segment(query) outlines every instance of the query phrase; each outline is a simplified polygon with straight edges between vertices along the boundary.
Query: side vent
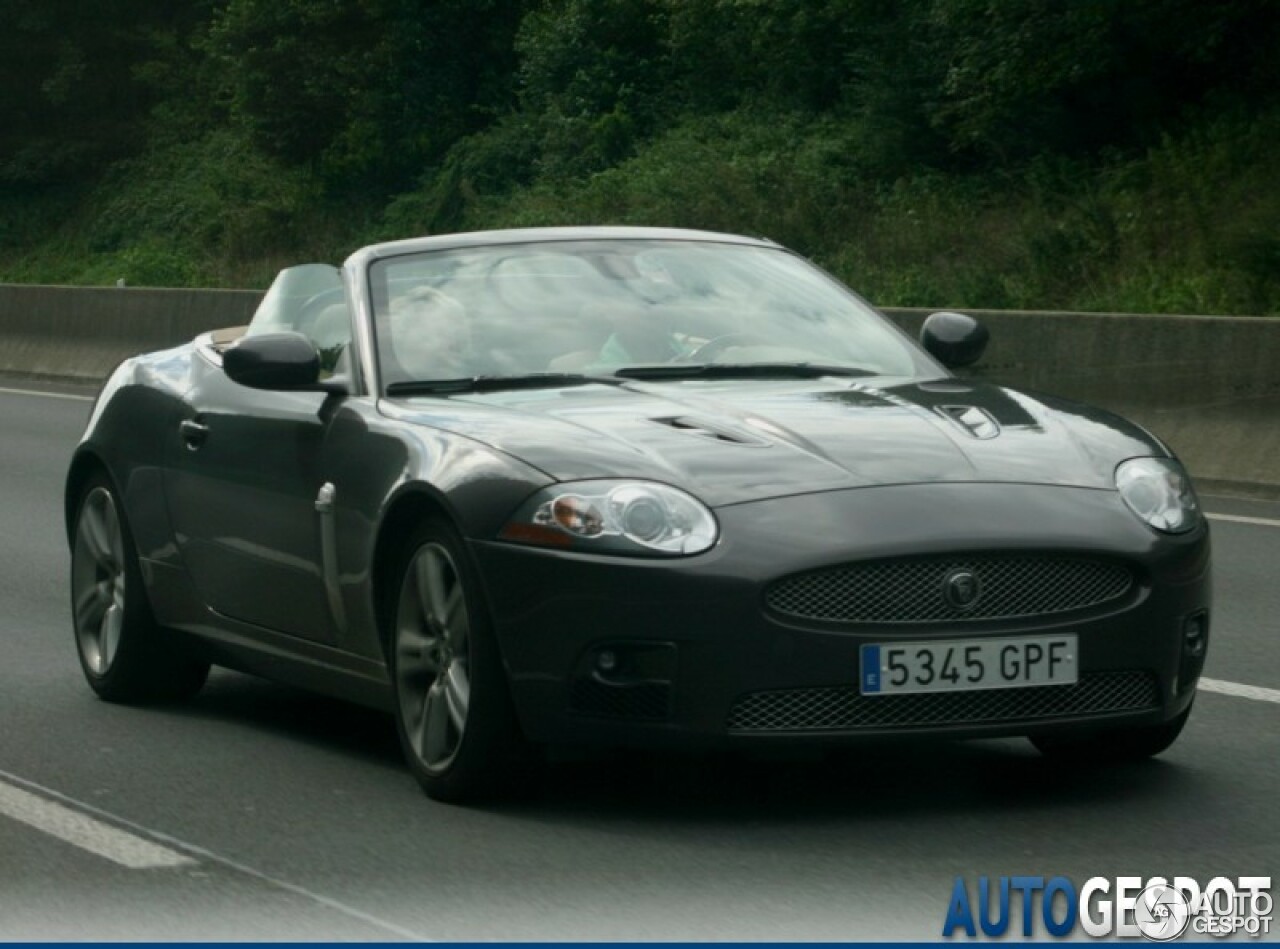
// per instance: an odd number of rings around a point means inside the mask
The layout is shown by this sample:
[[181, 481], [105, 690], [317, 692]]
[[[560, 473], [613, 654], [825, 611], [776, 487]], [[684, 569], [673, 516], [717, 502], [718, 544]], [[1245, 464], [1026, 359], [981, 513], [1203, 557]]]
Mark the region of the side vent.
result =
[[744, 432], [715, 425], [687, 416], [653, 418], [651, 421], [693, 435], [733, 444], [762, 446], [769, 444], [763, 440]]
[[997, 437], [1000, 433], [1000, 426], [988, 412], [976, 406], [946, 405], [935, 408], [941, 415], [961, 428], [972, 437], [985, 440]]

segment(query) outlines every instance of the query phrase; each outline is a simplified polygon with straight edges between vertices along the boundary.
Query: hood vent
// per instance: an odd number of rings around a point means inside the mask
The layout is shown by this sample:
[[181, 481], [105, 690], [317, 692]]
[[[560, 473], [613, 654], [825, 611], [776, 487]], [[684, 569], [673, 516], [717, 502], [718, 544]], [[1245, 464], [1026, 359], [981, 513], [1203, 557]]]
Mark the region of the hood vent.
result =
[[742, 445], [766, 445], [765, 441], [743, 432], [719, 426], [687, 416], [653, 418], [651, 421], [682, 432], [727, 443]]
[[992, 416], [985, 410], [976, 406], [946, 405], [936, 407], [937, 412], [961, 428], [972, 437], [979, 439], [991, 439], [1000, 435], [1000, 426]]

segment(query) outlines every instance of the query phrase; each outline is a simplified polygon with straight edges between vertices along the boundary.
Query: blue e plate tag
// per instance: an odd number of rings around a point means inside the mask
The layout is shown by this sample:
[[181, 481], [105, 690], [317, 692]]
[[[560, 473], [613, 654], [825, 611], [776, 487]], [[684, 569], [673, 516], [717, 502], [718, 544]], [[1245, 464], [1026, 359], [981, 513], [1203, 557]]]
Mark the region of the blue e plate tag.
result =
[[864, 694], [881, 692], [880, 675], [880, 645], [863, 645], [861, 649], [861, 691]]

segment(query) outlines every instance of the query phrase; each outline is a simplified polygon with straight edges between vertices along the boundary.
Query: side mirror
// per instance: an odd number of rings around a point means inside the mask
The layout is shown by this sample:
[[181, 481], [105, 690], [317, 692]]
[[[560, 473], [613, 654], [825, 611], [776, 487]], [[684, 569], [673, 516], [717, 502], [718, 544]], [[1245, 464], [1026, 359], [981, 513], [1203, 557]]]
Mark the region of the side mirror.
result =
[[320, 359], [316, 348], [308, 338], [296, 332], [282, 332], [255, 336], [245, 336], [223, 352], [223, 368], [227, 376], [237, 383], [251, 388], [270, 390], [319, 390]]
[[931, 314], [925, 321], [921, 329], [920, 340], [925, 350], [948, 368], [961, 368], [977, 362], [984, 352], [989, 340], [989, 332], [984, 325], [972, 317], [956, 312], [942, 311]]

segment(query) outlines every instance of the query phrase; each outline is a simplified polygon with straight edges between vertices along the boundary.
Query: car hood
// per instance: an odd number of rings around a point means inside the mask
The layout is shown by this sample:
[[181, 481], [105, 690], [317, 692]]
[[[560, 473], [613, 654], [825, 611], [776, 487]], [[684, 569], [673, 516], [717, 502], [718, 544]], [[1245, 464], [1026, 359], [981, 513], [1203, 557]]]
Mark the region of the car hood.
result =
[[657, 480], [682, 487], [714, 506], [815, 491], [878, 485], [941, 482], [1009, 482], [1112, 489], [1114, 467], [1125, 458], [1168, 452], [1144, 430], [1110, 413], [1047, 396], [1033, 396], [997, 386], [953, 380], [878, 385], [844, 380], [762, 381], [723, 380], [593, 385], [384, 400], [386, 414], [472, 438], [516, 457], [560, 481], [620, 477]]

